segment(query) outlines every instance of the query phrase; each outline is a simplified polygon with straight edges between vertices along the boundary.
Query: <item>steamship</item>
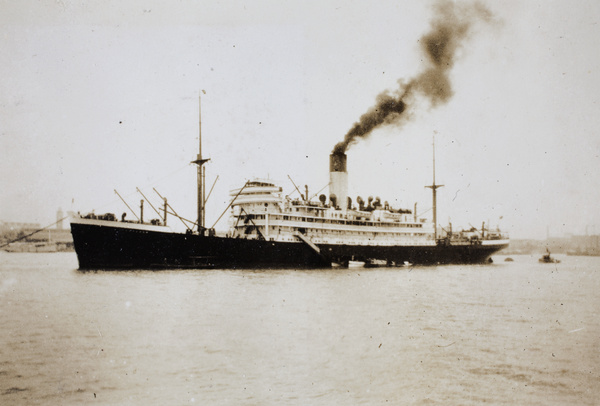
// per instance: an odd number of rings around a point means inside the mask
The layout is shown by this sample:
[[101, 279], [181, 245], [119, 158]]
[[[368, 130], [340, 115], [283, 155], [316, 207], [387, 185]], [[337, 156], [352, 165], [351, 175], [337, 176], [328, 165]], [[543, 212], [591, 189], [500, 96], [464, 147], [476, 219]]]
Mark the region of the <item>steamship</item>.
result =
[[[435, 170], [431, 187], [433, 196], [433, 222], [429, 222], [407, 209], [395, 209], [378, 198], [357, 199], [354, 205], [348, 195], [347, 157], [343, 152], [330, 154], [330, 173], [329, 196], [322, 195], [316, 200], [309, 198], [308, 191], [293, 199], [283, 193], [282, 187], [270, 180], [255, 179], [230, 192], [231, 200], [224, 213], [230, 211], [229, 228], [225, 235], [204, 226], [205, 179], [204, 164], [209, 160], [202, 158], [201, 144], [196, 161], [198, 174], [198, 222], [192, 222], [177, 215], [165, 199], [161, 218], [146, 222], [141, 218], [137, 221], [118, 220], [114, 214], [76, 216], [70, 220], [70, 224], [80, 269], [223, 268], [317, 268], [337, 266], [394, 266], [440, 264], [475, 264], [488, 262], [492, 254], [508, 246], [509, 239], [498, 230], [482, 228], [453, 232], [451, 228], [438, 230], [436, 215], [436, 195]], [[167, 225], [167, 214], [177, 217], [188, 227], [187, 232], [176, 232]]]

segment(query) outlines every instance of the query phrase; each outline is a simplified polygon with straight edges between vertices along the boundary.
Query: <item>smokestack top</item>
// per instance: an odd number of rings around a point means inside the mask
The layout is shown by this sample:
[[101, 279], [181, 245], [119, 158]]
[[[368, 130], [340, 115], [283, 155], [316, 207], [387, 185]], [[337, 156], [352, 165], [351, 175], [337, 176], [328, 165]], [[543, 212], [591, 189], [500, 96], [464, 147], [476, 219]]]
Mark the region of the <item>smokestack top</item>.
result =
[[330, 155], [330, 172], [347, 172], [347, 155], [342, 152], [343, 153], [335, 152]]

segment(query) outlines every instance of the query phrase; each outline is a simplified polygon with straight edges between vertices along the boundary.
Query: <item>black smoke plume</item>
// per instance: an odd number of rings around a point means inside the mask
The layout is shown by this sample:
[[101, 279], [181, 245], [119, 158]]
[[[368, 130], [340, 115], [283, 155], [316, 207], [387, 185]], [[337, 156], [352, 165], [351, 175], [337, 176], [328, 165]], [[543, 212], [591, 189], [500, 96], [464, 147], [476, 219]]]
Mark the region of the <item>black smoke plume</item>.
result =
[[489, 22], [492, 18], [490, 11], [479, 3], [463, 4], [457, 4], [451, 1], [444, 0], [437, 3], [434, 7], [435, 14], [431, 24], [431, 30], [420, 39], [420, 45], [425, 56], [423, 69], [417, 76], [407, 81], [398, 80], [399, 88], [393, 91], [385, 91], [376, 97], [376, 104], [360, 117], [345, 136], [343, 141], [339, 142], [333, 149], [333, 154], [343, 154], [349, 147], [360, 139], [366, 137], [376, 128], [382, 125], [402, 125], [411, 118], [411, 108], [416, 96], [423, 96], [433, 108], [447, 102], [453, 95], [449, 74], [455, 62], [456, 53], [469, 33], [474, 23], [479, 20]]

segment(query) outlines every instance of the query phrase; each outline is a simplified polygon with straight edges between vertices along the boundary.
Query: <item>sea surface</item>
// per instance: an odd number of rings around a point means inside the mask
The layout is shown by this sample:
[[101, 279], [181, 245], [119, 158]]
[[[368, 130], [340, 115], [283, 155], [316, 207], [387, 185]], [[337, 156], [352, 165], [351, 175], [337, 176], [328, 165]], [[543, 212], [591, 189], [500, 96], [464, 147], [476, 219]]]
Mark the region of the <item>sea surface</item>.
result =
[[74, 253], [0, 253], [0, 405], [77, 405], [81, 404], [126, 405], [481, 405], [592, 405], [600, 403], [600, 257], [560, 257], [560, 264], [539, 264], [536, 256], [512, 256], [515, 262], [504, 262], [505, 256], [494, 256], [494, 264], [482, 266], [448, 266], [354, 269], [292, 270], [255, 270], [108, 271], [78, 272]]

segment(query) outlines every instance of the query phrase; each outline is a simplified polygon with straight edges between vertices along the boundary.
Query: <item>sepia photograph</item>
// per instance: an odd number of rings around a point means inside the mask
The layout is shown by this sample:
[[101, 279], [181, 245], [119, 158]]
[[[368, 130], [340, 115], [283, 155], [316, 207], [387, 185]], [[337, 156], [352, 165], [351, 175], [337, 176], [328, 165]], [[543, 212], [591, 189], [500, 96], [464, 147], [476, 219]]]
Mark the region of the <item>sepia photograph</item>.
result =
[[600, 395], [600, 189], [600, 4], [594, 1], [396, 0], [369, 1], [115, 0], [0, 0], [0, 405], [154, 405], [177, 404], [222, 405], [595, 405]]

